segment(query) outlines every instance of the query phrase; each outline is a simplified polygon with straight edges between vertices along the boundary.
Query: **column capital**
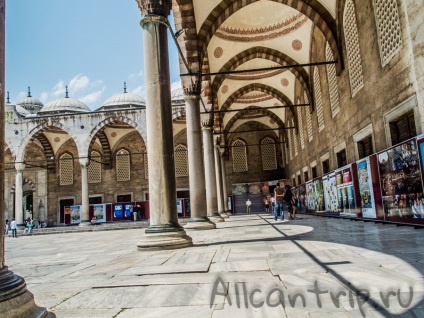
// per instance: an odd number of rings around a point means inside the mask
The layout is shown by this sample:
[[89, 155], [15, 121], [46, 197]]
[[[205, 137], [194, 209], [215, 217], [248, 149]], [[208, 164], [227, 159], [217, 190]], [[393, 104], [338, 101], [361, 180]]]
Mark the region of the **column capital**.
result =
[[200, 98], [201, 90], [201, 86], [199, 82], [197, 80], [195, 83], [191, 84], [187, 84], [183, 86], [184, 94], [185, 94], [184, 99], [187, 100], [194, 99], [198, 99]]
[[25, 168], [25, 163], [15, 163], [15, 167], [16, 171], [23, 171]]
[[201, 122], [202, 130], [213, 130], [213, 120], [211, 119], [203, 119]]
[[159, 16], [166, 17], [169, 15], [172, 5], [172, 1], [170, 0], [136, 0], [137, 3], [141, 13], [143, 17], [145, 17], [151, 15], [155, 15]]

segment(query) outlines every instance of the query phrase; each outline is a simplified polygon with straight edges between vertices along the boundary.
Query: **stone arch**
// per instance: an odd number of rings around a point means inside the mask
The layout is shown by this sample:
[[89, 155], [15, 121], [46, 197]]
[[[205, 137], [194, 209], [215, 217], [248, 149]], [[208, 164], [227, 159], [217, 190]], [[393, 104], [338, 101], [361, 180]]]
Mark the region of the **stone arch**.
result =
[[[326, 39], [330, 43], [334, 57], [337, 61], [337, 71], [339, 72], [342, 68], [342, 55], [337, 40], [337, 33], [336, 22], [327, 9], [318, 1], [304, 1], [300, 0], [296, 1], [290, 0], [270, 0], [293, 8], [307, 16], [321, 31]], [[228, 0], [222, 0], [209, 15], [203, 23], [198, 33], [198, 51], [202, 65], [208, 45], [214, 34], [223, 23], [233, 14], [246, 6], [259, 1], [260, 0], [246, 0], [242, 1]]]
[[[260, 91], [268, 94], [273, 97], [277, 99], [285, 105], [289, 106], [289, 108], [296, 119], [293, 105], [289, 98], [284, 94], [280, 91], [274, 88], [264, 84], [253, 83], [242, 87], [229, 96], [225, 102], [224, 102], [219, 110], [228, 110], [235, 101], [241, 96], [252, 91]], [[225, 116], [225, 112], [220, 117], [221, 121], [224, 116]]]
[[98, 131], [97, 134], [91, 141], [88, 150], [90, 154], [91, 152], [97, 136], [97, 139], [98, 137], [101, 146], [102, 152], [102, 157], [105, 168], [110, 169], [112, 168], [113, 164], [113, 158], [111, 149], [109, 141], [104, 131], [106, 127], [104, 127]]
[[[22, 186], [23, 185], [29, 184], [28, 185], [32, 192], [35, 192], [36, 190], [36, 186], [34, 182], [30, 179], [26, 178], [23, 178], [22, 182]], [[14, 182], [11, 188], [10, 193], [13, 194], [15, 193], [16, 185]]]
[[[140, 125], [132, 119], [124, 116], [113, 116], [108, 118], [98, 123], [94, 129], [92, 129], [88, 137], [83, 146], [83, 153], [88, 156], [88, 154], [94, 142], [97, 135], [101, 131], [103, 134], [107, 125], [115, 123], [125, 123], [133, 127], [137, 131], [138, 131], [147, 147], [147, 135], [144, 127]], [[111, 152], [110, 145], [108, 146], [105, 142], [110, 143], [108, 141], [106, 136], [105, 136], [104, 144], [102, 144], [102, 148], [105, 147], [109, 147], [109, 152]]]
[[[259, 110], [263, 115], [268, 116], [268, 117], [276, 122], [279, 128], [283, 129], [285, 126], [284, 122], [274, 113], [269, 110], [260, 108], [261, 107], [255, 106], [252, 106], [245, 108], [245, 110], [252, 109]], [[224, 144], [227, 144], [228, 138], [228, 134], [230, 130], [238, 120], [239, 120], [243, 117], [244, 113], [245, 112], [241, 111], [236, 114], [236, 115], [232, 117], [225, 127], [223, 131], [224, 137]]]
[[174, 136], [173, 137], [174, 143], [179, 140], [183, 139], [185, 140], [185, 144], [187, 147], [187, 128], [185, 128], [180, 131]]
[[56, 166], [55, 162], [54, 151], [52, 146], [50, 142], [44, 134], [43, 132], [46, 131], [43, 129], [34, 134], [33, 138], [38, 139], [43, 149], [47, 164], [47, 168], [53, 171], [54, 173], [56, 170]]
[[[256, 58], [264, 59], [275, 62], [283, 66], [297, 65], [300, 64], [282, 52], [269, 48], [261, 46], [256, 46], [248, 49], [236, 55], [232, 58], [221, 68], [219, 72], [225, 72], [234, 70], [241, 65], [247, 62]], [[291, 68], [287, 69], [290, 70], [300, 82], [303, 88], [310, 98], [310, 82], [309, 75], [303, 67], [301, 68]], [[211, 85], [211, 90], [210, 94], [217, 91], [227, 76], [223, 75], [217, 75], [214, 79]]]

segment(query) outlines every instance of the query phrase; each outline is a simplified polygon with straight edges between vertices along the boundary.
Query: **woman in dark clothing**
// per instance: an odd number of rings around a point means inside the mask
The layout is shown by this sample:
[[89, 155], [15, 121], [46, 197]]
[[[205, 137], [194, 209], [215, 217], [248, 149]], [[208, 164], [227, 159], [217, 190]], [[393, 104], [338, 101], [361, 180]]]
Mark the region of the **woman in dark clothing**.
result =
[[293, 194], [292, 194], [290, 185], [286, 185], [285, 188], [285, 193], [283, 199], [286, 205], [287, 204], [288, 205], [288, 209], [289, 219], [295, 219], [296, 211], [296, 206]]

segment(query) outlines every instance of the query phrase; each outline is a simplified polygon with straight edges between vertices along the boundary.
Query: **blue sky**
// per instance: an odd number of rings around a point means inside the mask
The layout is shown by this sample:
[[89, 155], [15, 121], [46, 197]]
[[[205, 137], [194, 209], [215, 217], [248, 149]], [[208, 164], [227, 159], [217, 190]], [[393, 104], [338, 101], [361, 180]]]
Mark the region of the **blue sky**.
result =
[[[123, 91], [123, 82], [127, 82], [128, 91], [144, 96], [144, 66], [142, 29], [139, 24], [141, 17], [135, 0], [8, 0], [6, 8], [6, 87], [10, 94], [11, 103], [14, 103], [27, 94], [27, 87], [31, 86], [32, 96], [38, 98], [45, 104], [54, 99], [64, 97], [65, 85], [69, 86], [70, 97], [79, 99], [92, 109], [98, 108], [108, 98]], [[172, 89], [179, 86], [179, 70], [177, 50], [173, 41], [169, 41]]]

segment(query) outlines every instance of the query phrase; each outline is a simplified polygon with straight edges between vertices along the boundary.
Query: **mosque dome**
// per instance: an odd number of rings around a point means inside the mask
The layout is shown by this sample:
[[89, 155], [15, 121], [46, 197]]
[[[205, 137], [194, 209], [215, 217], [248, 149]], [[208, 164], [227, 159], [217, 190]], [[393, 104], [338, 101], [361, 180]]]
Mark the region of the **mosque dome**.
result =
[[173, 106], [181, 106], [181, 104], [185, 104], [184, 96], [185, 96], [183, 88], [182, 89], [181, 87], [176, 89], [171, 92], [171, 102]]
[[19, 105], [16, 105], [15, 108], [17, 113], [19, 113], [19, 115], [24, 116], [31, 114], [31, 111], [30, 111], [23, 107]]
[[42, 102], [36, 98], [35, 98], [31, 96], [30, 87], [28, 87], [28, 95], [25, 97], [16, 102], [17, 109], [19, 113], [22, 113], [18, 109], [23, 109], [27, 111], [29, 112], [27, 113], [35, 113], [39, 112], [42, 107], [44, 106]]
[[97, 110], [107, 110], [119, 108], [123, 108], [140, 107], [145, 108], [146, 104], [146, 101], [141, 97], [132, 93], [128, 93], [126, 89], [126, 85], [124, 82], [124, 92], [119, 94], [117, 94], [107, 99], [100, 109]]
[[39, 112], [39, 114], [50, 114], [67, 113], [71, 113], [90, 112], [91, 110], [83, 103], [75, 99], [68, 97], [68, 92], [66, 87], [66, 97], [54, 100], [46, 104]]

